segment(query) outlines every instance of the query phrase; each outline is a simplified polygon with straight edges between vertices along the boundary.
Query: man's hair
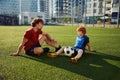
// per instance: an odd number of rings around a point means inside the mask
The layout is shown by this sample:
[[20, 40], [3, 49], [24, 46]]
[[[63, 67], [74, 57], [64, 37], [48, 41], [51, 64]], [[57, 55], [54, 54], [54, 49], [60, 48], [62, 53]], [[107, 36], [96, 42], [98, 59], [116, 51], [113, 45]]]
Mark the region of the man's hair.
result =
[[35, 25], [39, 23], [39, 22], [43, 24], [44, 24], [44, 21], [42, 19], [38, 18], [34, 18], [31, 22], [31, 26], [33, 27], [37, 26]]
[[77, 31], [82, 31], [83, 34], [86, 34], [86, 28], [82, 26], [79, 26], [77, 29]]

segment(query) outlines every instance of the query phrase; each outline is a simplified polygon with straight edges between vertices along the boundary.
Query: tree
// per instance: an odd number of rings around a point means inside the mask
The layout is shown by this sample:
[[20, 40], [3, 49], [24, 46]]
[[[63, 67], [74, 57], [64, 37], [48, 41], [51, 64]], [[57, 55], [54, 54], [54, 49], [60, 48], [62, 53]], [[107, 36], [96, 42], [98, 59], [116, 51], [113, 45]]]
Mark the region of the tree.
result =
[[96, 19], [98, 24], [101, 24], [101, 18], [98, 18]]
[[71, 22], [71, 18], [64, 18], [64, 23], [66, 23]]

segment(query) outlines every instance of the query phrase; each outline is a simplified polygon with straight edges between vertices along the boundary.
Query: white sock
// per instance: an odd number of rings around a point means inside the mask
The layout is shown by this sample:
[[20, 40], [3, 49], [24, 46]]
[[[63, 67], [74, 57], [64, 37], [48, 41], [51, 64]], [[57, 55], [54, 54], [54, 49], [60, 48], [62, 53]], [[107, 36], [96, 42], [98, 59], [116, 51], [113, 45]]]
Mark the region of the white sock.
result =
[[83, 51], [81, 48], [78, 52], [78, 54], [73, 58], [77, 58], [78, 59], [82, 57]]
[[61, 54], [64, 50], [65, 47], [63, 47], [55, 53], [58, 55]]

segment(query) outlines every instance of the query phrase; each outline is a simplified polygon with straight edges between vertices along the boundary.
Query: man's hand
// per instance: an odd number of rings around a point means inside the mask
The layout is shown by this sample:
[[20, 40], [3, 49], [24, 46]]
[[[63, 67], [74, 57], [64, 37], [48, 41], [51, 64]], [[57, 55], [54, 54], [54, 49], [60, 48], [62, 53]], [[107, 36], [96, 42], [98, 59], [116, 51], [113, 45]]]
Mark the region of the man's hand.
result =
[[10, 56], [18, 56], [18, 53], [16, 51], [15, 53], [11, 53]]

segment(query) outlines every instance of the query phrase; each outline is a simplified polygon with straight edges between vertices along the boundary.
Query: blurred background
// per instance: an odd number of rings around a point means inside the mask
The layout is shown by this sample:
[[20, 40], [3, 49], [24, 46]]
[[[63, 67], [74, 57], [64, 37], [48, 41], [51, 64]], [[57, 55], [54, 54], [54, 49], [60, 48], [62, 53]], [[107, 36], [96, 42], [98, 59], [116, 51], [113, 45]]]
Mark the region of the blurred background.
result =
[[43, 19], [45, 23], [46, 24], [50, 25], [50, 24], [54, 25], [55, 24], [87, 24], [91, 25], [91, 23], [94, 27], [94, 24], [103, 24], [105, 27], [105, 24], [110, 25], [110, 24], [113, 25], [113, 24], [119, 27], [120, 19], [120, 0], [0, 0], [0, 25], [29, 25], [32, 19], [38, 17]]

